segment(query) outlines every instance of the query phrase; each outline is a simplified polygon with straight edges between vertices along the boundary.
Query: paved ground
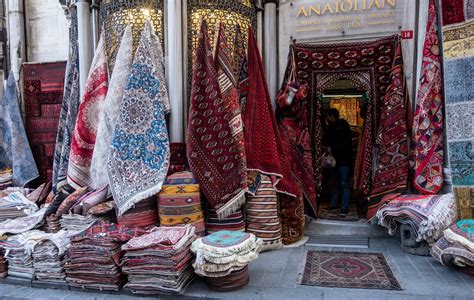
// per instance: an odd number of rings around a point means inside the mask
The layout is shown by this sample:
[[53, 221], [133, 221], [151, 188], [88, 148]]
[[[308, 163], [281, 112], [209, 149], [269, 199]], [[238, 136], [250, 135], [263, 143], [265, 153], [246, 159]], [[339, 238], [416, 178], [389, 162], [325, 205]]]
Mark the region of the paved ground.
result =
[[[474, 299], [474, 279], [465, 275], [446, 268], [435, 261], [430, 257], [422, 257], [406, 254], [401, 251], [397, 240], [392, 238], [372, 238], [370, 242], [370, 248], [357, 250], [336, 248], [308, 247], [288, 248], [261, 254], [258, 260], [252, 263], [250, 271], [250, 283], [248, 287], [237, 292], [225, 293], [210, 292], [202, 280], [196, 280], [187, 290], [183, 299], [205, 298], [214, 299], [336, 299]], [[383, 252], [387, 260], [404, 291], [365, 290], [361, 289], [325, 288], [298, 285], [297, 278], [304, 252], [309, 249], [334, 250], [340, 251]], [[0, 284], [0, 295], [2, 299], [65, 299], [69, 300], [78, 299], [140, 299], [129, 295], [121, 295], [58, 290], [42, 289], [4, 284]], [[177, 297], [165, 298], [170, 299]]]

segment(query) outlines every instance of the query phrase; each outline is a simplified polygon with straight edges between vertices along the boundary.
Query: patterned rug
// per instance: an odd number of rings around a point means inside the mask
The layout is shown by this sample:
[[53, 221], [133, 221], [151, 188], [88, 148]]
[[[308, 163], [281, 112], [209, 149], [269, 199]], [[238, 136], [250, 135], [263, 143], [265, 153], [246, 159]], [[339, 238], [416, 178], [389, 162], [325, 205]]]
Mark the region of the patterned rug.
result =
[[443, 86], [440, 55], [438, 40], [437, 17], [437, 12], [434, 0], [430, 0], [427, 26], [422, 57], [422, 65], [418, 91], [416, 102], [416, 109], [413, 124], [414, 158], [415, 162], [414, 188], [425, 194], [435, 194], [443, 187], [443, 159], [444, 155], [443, 142], [443, 135], [444, 127], [443, 123], [444, 111]]
[[29, 141], [40, 175], [42, 182], [52, 179], [53, 158], [55, 150], [55, 144], [63, 96], [66, 62], [55, 62], [53, 63], [27, 63], [23, 64], [24, 95], [25, 109], [25, 128]]
[[332, 211], [328, 211], [324, 209], [320, 206], [318, 216], [318, 218], [323, 219], [330, 220], [351, 221], [358, 221], [359, 217], [357, 212], [357, 208], [355, 203], [351, 202], [350, 204], [349, 211], [348, 215], [344, 216], [340, 216], [340, 211], [339, 209]]
[[396, 278], [387, 263], [383, 254], [377, 253], [331, 252], [311, 250], [307, 251], [304, 263], [304, 269], [300, 276], [300, 284], [305, 285], [330, 287], [345, 288], [376, 289], [393, 290], [402, 290]]
[[446, 100], [446, 119], [449, 159], [453, 186], [458, 208], [458, 219], [474, 219], [474, 154], [473, 150], [474, 142], [474, 102], [472, 96], [474, 92], [474, 84], [472, 80], [468, 80], [474, 73], [474, 21], [474, 0], [444, 0], [443, 5], [443, 40], [444, 76]]

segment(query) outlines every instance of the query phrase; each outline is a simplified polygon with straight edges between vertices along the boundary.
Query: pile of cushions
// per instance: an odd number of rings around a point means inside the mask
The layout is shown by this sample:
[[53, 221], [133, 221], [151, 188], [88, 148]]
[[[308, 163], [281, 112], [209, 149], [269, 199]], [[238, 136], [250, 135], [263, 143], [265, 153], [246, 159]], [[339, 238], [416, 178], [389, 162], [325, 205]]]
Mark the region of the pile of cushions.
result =
[[10, 219], [12, 219], [27, 216], [37, 211], [39, 207], [35, 203], [31, 202], [22, 192], [13, 192], [7, 196], [0, 199], [0, 222]]
[[159, 219], [158, 215], [156, 197], [152, 197], [141, 201], [121, 216], [117, 215], [117, 220], [119, 224], [126, 226], [132, 226], [146, 228], [151, 228], [159, 224]]
[[192, 255], [189, 249], [192, 242], [196, 239], [194, 227], [188, 224], [183, 226], [154, 228], [149, 233], [132, 239], [121, 248], [126, 252], [123, 259], [123, 264], [122, 271], [128, 275], [128, 282], [125, 287], [138, 294], [158, 294], [162, 293], [171, 294], [181, 294], [194, 277], [193, 271], [191, 265], [192, 259]]
[[137, 228], [132, 228], [102, 221], [98, 221], [85, 231], [73, 237], [69, 251], [69, 258], [65, 265], [66, 275], [66, 279], [69, 284], [74, 287], [89, 289], [96, 289], [110, 291], [118, 291], [126, 281], [119, 268], [120, 260], [123, 254], [121, 246], [134, 237], [144, 234], [144, 230]]
[[273, 186], [269, 176], [261, 175], [261, 182], [254, 196], [247, 196], [247, 201], [245, 206], [246, 210], [246, 219], [247, 227], [246, 232], [253, 233], [258, 238], [262, 239], [263, 243], [262, 251], [278, 249], [283, 246], [282, 239], [282, 228], [281, 221], [278, 214], [278, 202], [277, 193]]
[[205, 235], [205, 219], [200, 196], [199, 187], [191, 172], [180, 172], [169, 176], [162, 186], [162, 189], [158, 196], [158, 209], [160, 221], [160, 225], [170, 227], [180, 225], [190, 224], [195, 227], [196, 235], [203, 236]]
[[191, 251], [197, 255], [193, 266], [197, 275], [206, 278], [209, 287], [214, 290], [223, 291], [237, 290], [247, 285], [249, 279], [248, 274], [248, 264], [257, 258], [263, 244], [262, 240], [256, 238], [254, 234], [235, 231], [220, 231], [205, 237], [197, 239], [191, 246]]
[[389, 229], [389, 234], [396, 234], [398, 226], [398, 224], [408, 224], [417, 236], [417, 242], [424, 240], [431, 244], [435, 242], [442, 236], [443, 232], [448, 226], [454, 222], [457, 215], [456, 203], [453, 194], [449, 193], [444, 195], [402, 195], [395, 198], [381, 207], [378, 211], [376, 215], [379, 221], [379, 224]]
[[442, 264], [446, 266], [469, 267], [474, 267], [474, 219], [464, 219], [452, 224], [449, 228], [444, 231], [444, 236], [437, 241], [431, 248], [431, 255]]
[[63, 231], [53, 234], [49, 234], [35, 244], [32, 255], [34, 267], [34, 274], [37, 281], [45, 283], [65, 283], [66, 275], [64, 269], [64, 267], [66, 252], [70, 242], [70, 236], [74, 234], [74, 233]]

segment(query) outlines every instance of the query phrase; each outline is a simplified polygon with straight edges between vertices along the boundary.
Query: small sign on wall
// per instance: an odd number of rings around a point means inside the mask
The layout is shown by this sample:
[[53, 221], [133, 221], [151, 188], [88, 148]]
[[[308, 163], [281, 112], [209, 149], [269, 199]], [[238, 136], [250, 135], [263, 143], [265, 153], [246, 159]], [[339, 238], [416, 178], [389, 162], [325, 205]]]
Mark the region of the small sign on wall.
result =
[[403, 30], [405, 31], [401, 31], [401, 38], [405, 40], [409, 40], [414, 38], [414, 31], [412, 30]]

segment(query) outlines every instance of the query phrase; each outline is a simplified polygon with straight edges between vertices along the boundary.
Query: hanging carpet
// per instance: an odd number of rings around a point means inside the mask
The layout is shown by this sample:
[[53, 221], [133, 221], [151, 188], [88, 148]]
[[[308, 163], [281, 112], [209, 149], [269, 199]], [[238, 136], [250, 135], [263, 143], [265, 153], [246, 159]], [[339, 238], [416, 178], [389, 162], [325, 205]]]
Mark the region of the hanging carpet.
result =
[[413, 125], [414, 156], [415, 166], [414, 185], [416, 189], [425, 194], [436, 194], [441, 188], [443, 184], [443, 158], [444, 154], [443, 143], [443, 124], [444, 112], [443, 85], [441, 71], [441, 65], [438, 41], [437, 18], [437, 13], [434, 0], [430, 0], [427, 28], [422, 57], [422, 66], [420, 80], [416, 102], [416, 107]]
[[62, 101], [63, 97], [65, 76], [65, 62], [56, 62], [52, 63], [23, 63], [23, 80], [25, 116], [25, 128], [29, 141], [40, 175], [40, 180], [43, 181], [51, 180], [56, 137], [60, 115]]
[[232, 136], [232, 130], [227, 117], [229, 112], [220, 90], [213, 58], [207, 34], [207, 24], [203, 21], [201, 25], [201, 33], [199, 39], [194, 66], [193, 79], [188, 125], [188, 135], [187, 154], [191, 170], [196, 178], [211, 208], [215, 209], [220, 219], [227, 216], [240, 207], [245, 201], [245, 193], [247, 189], [238, 178], [240, 179], [247, 170], [240, 155], [235, 151], [239, 146]]
[[96, 141], [92, 157], [91, 168], [92, 187], [97, 189], [110, 183], [107, 176], [107, 162], [115, 126], [120, 113], [121, 104], [129, 75], [133, 58], [132, 31], [131, 27], [127, 26], [124, 31], [121, 43], [117, 55], [106, 98], [105, 98], [98, 125]]
[[270, 177], [277, 192], [286, 194], [295, 198], [297, 193], [286, 154], [283, 147], [283, 144], [274, 114], [264, 74], [264, 70], [257, 44], [254, 35], [253, 30], [249, 27], [248, 42], [248, 72], [249, 88], [243, 117], [247, 160], [247, 166], [248, 170], [257, 171]]
[[139, 202], [160, 192], [163, 183], [166, 178], [169, 166], [170, 154], [168, 132], [166, 125], [165, 114], [170, 112], [170, 107], [164, 72], [164, 61], [161, 43], [154, 31], [151, 23], [147, 21], [137, 48], [124, 94], [119, 116], [114, 132], [107, 168], [111, 191], [117, 207], [117, 214], [120, 216]]
[[7, 169], [12, 170], [12, 179], [13, 185], [22, 187], [29, 182], [39, 176], [38, 170], [31, 150], [22, 120], [18, 99], [18, 95], [16, 83], [13, 72], [10, 72], [3, 98], [0, 103], [0, 170]]
[[68, 165], [67, 178], [69, 185], [76, 189], [80, 187], [91, 186], [90, 168], [97, 132], [98, 120], [100, 116], [100, 112], [108, 90], [108, 76], [106, 51], [104, 47], [104, 33], [102, 33], [90, 69], [86, 84], [84, 95], [80, 104], [77, 119], [73, 133], [71, 147], [69, 164]]
[[403, 62], [401, 44], [398, 42], [393, 62], [391, 74], [391, 81], [381, 107], [380, 116], [380, 125], [376, 142], [376, 146], [378, 149], [378, 156], [376, 162], [376, 168], [374, 173], [367, 218], [370, 219], [376, 214], [380, 201], [384, 195], [396, 193], [401, 194], [405, 191], [408, 185], [408, 174], [409, 170], [407, 113], [408, 97], [403, 70]]
[[80, 91], [78, 45], [77, 12], [75, 8], [71, 7], [71, 24], [69, 30], [70, 39], [69, 56], [66, 68], [66, 76], [62, 104], [54, 153], [52, 176], [52, 189], [55, 192], [67, 183], [67, 174], [71, 145], [72, 135], [76, 122], [80, 100]]
[[298, 101], [294, 101], [288, 108], [280, 105], [278, 109], [279, 124], [294, 163], [294, 173], [298, 180], [303, 186], [306, 197], [310, 199], [315, 199], [315, 193], [322, 188], [321, 148], [322, 144], [322, 105], [320, 99], [325, 90], [329, 88], [339, 79], [346, 79], [351, 81], [360, 91], [367, 92], [369, 98], [362, 137], [360, 142], [355, 173], [355, 189], [361, 191], [366, 195], [370, 195], [372, 186], [374, 147], [379, 126], [380, 112], [390, 80], [390, 74], [398, 37], [392, 36], [371, 42], [317, 45], [296, 43], [291, 47], [294, 52], [296, 78], [300, 86], [307, 85], [308, 92]]

